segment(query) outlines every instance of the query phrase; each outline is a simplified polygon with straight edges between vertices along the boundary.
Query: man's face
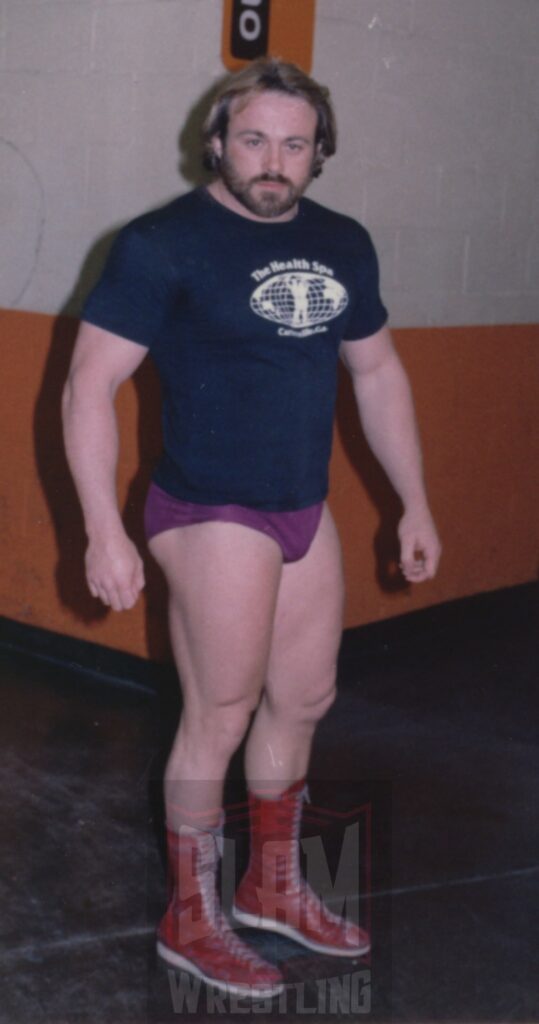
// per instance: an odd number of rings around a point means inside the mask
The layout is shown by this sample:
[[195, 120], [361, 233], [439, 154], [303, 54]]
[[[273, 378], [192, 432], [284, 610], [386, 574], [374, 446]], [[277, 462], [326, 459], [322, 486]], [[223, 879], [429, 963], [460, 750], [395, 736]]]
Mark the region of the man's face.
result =
[[231, 106], [227, 135], [223, 145], [217, 137], [214, 141], [215, 152], [221, 157], [220, 177], [227, 193], [243, 208], [238, 211], [255, 219], [290, 219], [294, 214], [297, 201], [311, 181], [315, 154], [316, 112], [306, 100], [277, 92], [266, 92], [253, 95], [246, 100], [236, 100]]

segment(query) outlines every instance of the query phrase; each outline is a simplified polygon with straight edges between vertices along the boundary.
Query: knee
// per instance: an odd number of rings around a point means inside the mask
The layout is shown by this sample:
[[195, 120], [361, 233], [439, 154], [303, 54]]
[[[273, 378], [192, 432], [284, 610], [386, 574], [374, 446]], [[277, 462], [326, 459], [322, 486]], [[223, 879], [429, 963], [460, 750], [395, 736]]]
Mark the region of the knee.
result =
[[255, 702], [245, 699], [229, 705], [218, 705], [214, 712], [215, 718], [215, 733], [217, 737], [219, 746], [223, 745], [228, 750], [234, 751], [240, 744], [249, 726], [252, 714], [256, 706]]
[[236, 750], [247, 732], [252, 714], [256, 706], [256, 701], [245, 697], [226, 702], [216, 702], [204, 709], [198, 730], [203, 743], [217, 757], [221, 756], [228, 757]]
[[336, 672], [332, 671], [319, 680], [308, 689], [296, 695], [292, 690], [280, 699], [270, 695], [269, 700], [271, 707], [276, 715], [285, 717], [287, 721], [308, 726], [314, 725], [325, 716], [334, 702], [337, 694], [336, 685]]
[[325, 681], [325, 685], [314, 695], [310, 697], [308, 693], [305, 700], [298, 710], [299, 717], [308, 723], [315, 723], [324, 717], [334, 703], [337, 694], [335, 678], [333, 674], [330, 679]]

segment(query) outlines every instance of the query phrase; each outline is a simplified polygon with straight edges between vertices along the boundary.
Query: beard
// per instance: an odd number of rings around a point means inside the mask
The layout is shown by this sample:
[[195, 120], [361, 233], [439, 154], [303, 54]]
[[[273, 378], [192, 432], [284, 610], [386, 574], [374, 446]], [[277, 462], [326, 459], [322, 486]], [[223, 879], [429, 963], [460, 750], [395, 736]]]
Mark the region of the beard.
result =
[[[249, 179], [242, 178], [224, 151], [220, 161], [219, 173], [222, 181], [228, 190], [244, 207], [257, 216], [269, 219], [279, 217], [293, 208], [306, 189], [312, 178], [312, 169], [302, 182], [296, 185], [282, 175], [268, 173]], [[264, 182], [281, 184], [283, 188], [278, 191], [271, 189], [264, 190], [263, 186]]]

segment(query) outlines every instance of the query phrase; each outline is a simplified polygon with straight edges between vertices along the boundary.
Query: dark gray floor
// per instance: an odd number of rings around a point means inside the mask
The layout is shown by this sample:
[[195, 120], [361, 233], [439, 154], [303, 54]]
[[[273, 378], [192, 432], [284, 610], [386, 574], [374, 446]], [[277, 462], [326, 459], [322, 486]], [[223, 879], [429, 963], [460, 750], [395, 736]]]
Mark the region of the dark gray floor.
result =
[[[165, 899], [161, 839], [160, 770], [178, 709], [169, 673], [156, 674], [157, 693], [116, 685], [74, 667], [13, 648], [7, 640], [0, 651], [2, 771], [1, 928], [3, 977], [0, 1020], [10, 1024], [92, 1022], [161, 1022], [188, 1019], [266, 1020], [467, 1021], [539, 1021], [537, 974], [539, 849], [538, 833], [537, 654], [533, 588], [524, 587], [453, 604], [347, 634], [341, 658], [339, 699], [316, 735], [310, 833], [316, 834], [315, 809], [368, 803], [374, 815], [371, 895], [360, 893], [359, 916], [371, 915], [375, 948], [368, 962], [317, 957], [286, 939], [245, 931], [245, 935], [263, 954], [280, 962], [288, 982], [285, 997], [270, 1010], [217, 1002], [203, 990], [190, 992], [154, 958], [154, 928]], [[231, 793], [242, 795], [238, 760], [231, 771]], [[331, 867], [331, 834], [327, 848]]]

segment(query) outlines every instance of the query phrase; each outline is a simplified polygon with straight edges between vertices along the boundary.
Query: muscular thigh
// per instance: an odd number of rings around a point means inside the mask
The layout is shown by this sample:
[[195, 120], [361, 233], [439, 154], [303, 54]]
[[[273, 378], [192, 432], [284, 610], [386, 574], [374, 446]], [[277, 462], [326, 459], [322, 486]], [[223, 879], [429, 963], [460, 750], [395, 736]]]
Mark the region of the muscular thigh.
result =
[[342, 632], [344, 589], [340, 543], [331, 514], [326, 504], [318, 531], [306, 556], [299, 561], [284, 566], [278, 595], [266, 687], [269, 698], [280, 703], [317, 702], [331, 689]]
[[150, 542], [150, 550], [165, 573], [169, 589], [169, 608], [171, 639], [181, 679], [184, 698], [192, 702], [228, 704], [246, 698], [256, 702], [266, 674], [275, 608], [282, 566], [281, 553], [276, 543], [259, 532], [235, 523], [208, 522], [169, 530], [154, 537]]

